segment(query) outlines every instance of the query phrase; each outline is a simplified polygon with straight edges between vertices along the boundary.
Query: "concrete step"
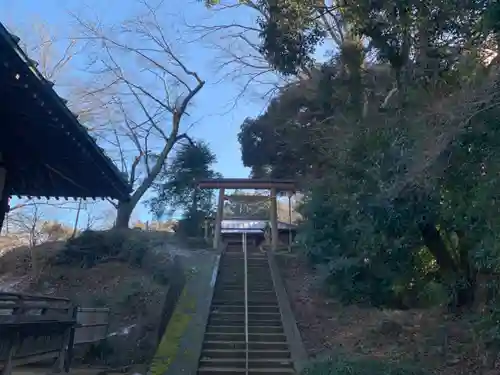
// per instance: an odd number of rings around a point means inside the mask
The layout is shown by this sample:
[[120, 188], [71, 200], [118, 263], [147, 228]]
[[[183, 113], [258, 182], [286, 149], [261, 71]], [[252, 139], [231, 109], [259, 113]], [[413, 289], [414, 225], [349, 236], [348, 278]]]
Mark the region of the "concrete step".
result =
[[[244, 304], [244, 298], [236, 298], [233, 296], [222, 295], [214, 301], [217, 306], [222, 305], [235, 305]], [[248, 306], [270, 305], [278, 303], [277, 297], [262, 298], [250, 296], [248, 299]]]
[[[244, 283], [243, 283], [226, 282], [222, 284], [217, 286], [214, 291], [215, 292], [222, 290], [244, 290]], [[265, 283], [261, 282], [259, 283], [249, 283], [247, 284], [248, 288], [248, 290], [274, 290], [274, 285], [271, 283]]]
[[[247, 259], [247, 264], [250, 266], [259, 266], [268, 267], [267, 259], [265, 258], [257, 258], [250, 256]], [[242, 257], [233, 257], [231, 258], [225, 258], [221, 260], [219, 264], [224, 265], [243, 265], [244, 263], [244, 258]]]
[[198, 370], [198, 375], [215, 375], [219, 374], [224, 375], [239, 375], [243, 374], [248, 375], [261, 375], [265, 374], [278, 375], [285, 375], [296, 374], [292, 369], [257, 369], [249, 370], [248, 373], [245, 369], [233, 368], [221, 368], [203, 367]]
[[[225, 280], [225, 281], [216, 287], [215, 290], [216, 291], [228, 289], [237, 289], [244, 290], [244, 282], [240, 282], [232, 280]], [[267, 290], [274, 290], [274, 286], [275, 285], [270, 282], [264, 282], [263, 281], [256, 283], [252, 282], [248, 282], [247, 286], [249, 291], [254, 290], [262, 289]]]
[[[216, 349], [214, 350], [206, 350], [202, 352], [202, 357], [211, 358], [246, 358], [246, 350], [239, 350], [231, 349], [227, 350], [221, 349]], [[249, 358], [269, 358], [288, 359], [292, 356], [288, 350], [249, 350], [248, 355]]]
[[[244, 272], [244, 260], [232, 260], [230, 261], [224, 261], [219, 263], [219, 271]], [[267, 259], [259, 260], [255, 260], [249, 259], [251, 260], [247, 260], [248, 271], [261, 270], [268, 270], [269, 268], [267, 263]], [[221, 265], [224, 268], [220, 268]]]
[[[212, 305], [216, 306], [225, 305], [234, 305], [245, 306], [243, 298], [242, 300], [241, 298], [235, 301], [228, 300], [224, 300], [218, 301], [218, 300], [214, 298]], [[277, 301], [269, 302], [263, 301], [265, 302], [253, 301], [248, 301], [248, 306], [259, 306], [264, 304], [268, 305], [273, 304], [277, 304]]]
[[[255, 290], [247, 289], [247, 293], [249, 300], [257, 298], [267, 299], [272, 298], [276, 299], [276, 294], [272, 291], [268, 289], [264, 290]], [[218, 290], [214, 293], [214, 297], [219, 297], [226, 296], [230, 298], [238, 299], [243, 296], [243, 298], [245, 294], [243, 289], [239, 290], [231, 289], [233, 290]]]
[[[273, 304], [277, 302], [277, 299], [275, 298], [264, 299], [260, 298], [250, 298], [248, 302], [250, 307], [250, 304], [255, 305], [269, 304]], [[222, 304], [229, 305], [234, 304], [243, 303], [243, 299], [242, 298], [236, 299], [223, 297], [225, 298], [216, 300], [217, 304], [220, 305], [224, 305]]]
[[[253, 297], [259, 297], [265, 299], [272, 298], [276, 298], [276, 295], [274, 291], [269, 289], [261, 290], [253, 290], [249, 288], [248, 287], [247, 294], [250, 300], [252, 296]], [[221, 295], [234, 296], [236, 300], [236, 298], [242, 296], [242, 291], [244, 297], [244, 289], [243, 289], [239, 291], [237, 290], [219, 290], [215, 291], [216, 295]]]
[[[215, 288], [214, 293], [222, 291], [229, 291], [233, 290], [238, 291], [245, 290], [245, 283], [237, 283], [229, 281], [223, 285], [220, 285]], [[248, 283], [247, 286], [249, 292], [254, 291], [270, 291], [274, 290], [274, 284], [258, 283], [251, 283], [253, 284]]]
[[[247, 286], [265, 286], [274, 287], [273, 280], [264, 278], [257, 276], [249, 276], [247, 282]], [[219, 279], [220, 283], [217, 287], [228, 286], [239, 286], [243, 287], [245, 282], [243, 276], [237, 278], [230, 276], [232, 277], [228, 277]]]
[[[245, 343], [245, 282], [244, 261], [241, 247], [233, 246], [222, 255], [212, 301], [211, 309], [206, 328], [199, 364], [198, 375], [232, 374], [259, 375], [263, 374], [290, 375], [294, 373], [290, 353], [282, 325], [280, 311], [267, 259], [267, 255], [257, 251], [248, 254], [247, 266], [248, 328], [248, 343]], [[248, 373], [246, 368], [247, 362], [246, 349], [248, 349]]]
[[[227, 290], [219, 289], [221, 290], [215, 290], [214, 293], [214, 299], [220, 295], [243, 296], [244, 296], [244, 289], [243, 287], [239, 289], [234, 288]], [[275, 295], [274, 291], [271, 289], [254, 289], [248, 288], [247, 293], [252, 296], [270, 297]]]
[[[270, 358], [250, 359], [249, 357], [248, 364], [248, 369], [254, 369], [258, 368], [263, 369], [269, 369], [292, 368], [293, 365], [290, 359], [278, 359]], [[206, 359], [202, 358], [200, 361], [200, 367], [220, 367], [241, 368], [245, 369], [246, 365], [246, 358], [214, 358]]]
[[[244, 275], [240, 275], [237, 277], [230, 275], [218, 278], [219, 286], [231, 284], [238, 285], [244, 285]], [[252, 275], [251, 277], [249, 276], [247, 281], [249, 285], [272, 285], [274, 286], [272, 278], [260, 276], [256, 276]]]
[[[278, 304], [262, 304], [264, 305], [248, 306], [248, 312], [257, 312], [276, 313], [280, 312]], [[243, 312], [244, 314], [245, 309], [245, 305], [215, 305], [211, 307], [211, 311], [234, 312]]]
[[[217, 349], [236, 350], [245, 350], [246, 345], [244, 341], [235, 342], [233, 341], [214, 341], [206, 340], [203, 344], [203, 350], [213, 350]], [[249, 350], [288, 350], [288, 346], [286, 342], [275, 342], [268, 341], [264, 342], [249, 342], [248, 344]]]
[[[244, 290], [244, 282], [235, 282], [232, 280], [223, 280], [217, 287], [216, 285], [215, 291], [222, 290], [237, 289]], [[270, 290], [274, 290], [274, 284], [271, 282], [266, 282], [262, 281], [258, 282], [250, 282], [250, 280], [247, 284], [249, 290], [263, 289]]]
[[[208, 321], [208, 325], [233, 326], [244, 326], [244, 317], [234, 320], [226, 320], [221, 318], [219, 315], [215, 317], [210, 317]], [[253, 320], [248, 322], [249, 327], [254, 326], [263, 326], [267, 327], [278, 326], [282, 324], [281, 317], [269, 320]]]
[[[245, 316], [244, 312], [231, 312], [215, 311], [210, 314], [210, 318], [214, 318], [235, 321], [244, 320]], [[253, 320], [257, 321], [258, 320], [281, 320], [281, 313], [255, 312], [248, 312], [248, 319], [249, 321]]]
[[[231, 292], [244, 292], [244, 286], [242, 285], [237, 286], [235, 285], [230, 285], [232, 286], [228, 286], [224, 287], [222, 286], [215, 289], [214, 294], [218, 293]], [[274, 293], [272, 287], [270, 286], [251, 286], [249, 285], [247, 290], [249, 291], [247, 292], [270, 292]]]
[[[245, 341], [245, 333], [233, 333], [211, 332], [206, 332], [205, 335], [206, 340], [211, 341], [229, 341], [234, 342]], [[286, 337], [284, 334], [270, 333], [249, 333], [248, 338], [249, 342], [282, 342], [286, 343]]]
[[[218, 325], [210, 325], [206, 327], [206, 332], [213, 332], [236, 333], [243, 333], [244, 335], [245, 328], [244, 326]], [[282, 326], [249, 326], [249, 333], [266, 333], [283, 334], [284, 332]]]

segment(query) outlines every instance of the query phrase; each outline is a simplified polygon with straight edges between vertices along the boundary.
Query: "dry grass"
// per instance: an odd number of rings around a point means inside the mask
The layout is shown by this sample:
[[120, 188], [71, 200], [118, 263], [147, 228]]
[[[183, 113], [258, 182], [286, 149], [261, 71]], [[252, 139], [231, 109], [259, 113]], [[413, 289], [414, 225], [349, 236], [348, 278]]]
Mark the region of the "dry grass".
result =
[[[131, 230], [124, 234], [130, 243], [140, 243], [148, 249], [142, 260], [141, 267], [122, 260], [109, 259], [89, 268], [82, 268], [80, 263], [60, 264], [60, 254], [66, 250], [66, 242], [49, 242], [31, 249], [27, 247], [20, 247], [6, 253], [0, 259], [0, 282], [10, 283], [14, 290], [29, 293], [37, 293], [70, 298], [82, 306], [91, 307], [110, 307], [111, 313], [109, 332], [119, 332], [124, 329], [130, 328], [128, 335], [115, 335], [110, 339], [106, 359], [87, 358], [90, 362], [113, 366], [122, 366], [146, 361], [154, 352], [160, 315], [167, 288], [166, 283], [171, 262], [171, 241], [166, 240], [167, 232], [146, 232]], [[107, 233], [101, 233], [100, 239], [107, 237]], [[110, 237], [117, 234], [108, 232]], [[35, 262], [37, 271], [32, 267]], [[31, 255], [35, 257], [34, 263]]]
[[334, 300], [326, 299], [318, 287], [318, 280], [298, 258], [290, 256], [279, 256], [278, 260], [302, 337], [308, 353], [313, 357], [321, 357], [340, 352], [352, 358], [378, 359], [389, 362], [403, 362], [424, 365], [437, 374], [449, 375], [470, 374], [499, 374], [499, 369], [487, 369], [484, 364], [485, 354], [483, 346], [475, 336], [470, 317], [466, 316], [459, 318], [448, 315], [439, 309], [399, 311], [393, 311], [342, 305]]

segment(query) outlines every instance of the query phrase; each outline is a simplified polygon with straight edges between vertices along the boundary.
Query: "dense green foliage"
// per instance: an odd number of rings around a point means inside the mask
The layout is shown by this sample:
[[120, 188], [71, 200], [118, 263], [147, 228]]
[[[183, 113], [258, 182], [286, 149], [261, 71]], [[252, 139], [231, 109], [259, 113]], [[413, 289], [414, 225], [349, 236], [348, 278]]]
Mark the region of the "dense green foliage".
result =
[[303, 371], [303, 375], [363, 375], [367, 373], [367, 369], [369, 369], [371, 375], [427, 375], [431, 373], [419, 367], [397, 363], [386, 363], [382, 361], [374, 359], [358, 359], [348, 358], [340, 356], [327, 360], [318, 362]]
[[[500, 130], [497, 123], [500, 79], [496, 58], [487, 59], [486, 54], [499, 51], [498, 4], [485, 1], [450, 2], [446, 0], [400, 1], [346, 0], [337, 4], [299, 0], [258, 2], [267, 12], [261, 21], [262, 51], [277, 71], [285, 75], [296, 74], [297, 79], [274, 98], [265, 113], [242, 124], [240, 135], [243, 162], [257, 176], [299, 178], [305, 193], [301, 238], [310, 260], [324, 270], [329, 290], [346, 301], [401, 308], [440, 303], [456, 309], [477, 302], [478, 276], [494, 276], [499, 271], [498, 224], [499, 203], [495, 196], [498, 186]], [[330, 43], [332, 58], [324, 64], [314, 63], [313, 52], [320, 43]]]
[[[291, 0], [245, 0], [240, 5], [257, 12], [261, 54], [278, 75], [286, 76], [288, 84], [275, 95], [264, 114], [243, 121], [239, 136], [243, 161], [255, 177], [294, 178], [300, 183], [304, 198], [299, 236], [308, 259], [323, 276], [328, 291], [343, 302], [402, 309], [440, 305], [455, 312], [480, 306], [484, 313], [477, 322], [478, 338], [495, 357], [500, 346], [500, 331], [498, 325], [500, 275], [499, 218], [500, 127], [498, 123], [500, 98], [500, 7], [498, 1], [482, 0], [451, 1], [447, 0], [350, 0], [328, 1]], [[333, 361], [313, 368], [310, 374], [353, 374], [376, 370], [376, 366]], [[384, 367], [379, 373], [413, 373], [409, 371]], [[316, 58], [319, 51], [326, 54], [329, 60], [319, 62]], [[221, 6], [216, 0], [211, 6]]]
[[177, 232], [189, 236], [202, 235], [202, 225], [206, 217], [212, 214], [214, 201], [213, 191], [200, 189], [197, 185], [198, 180], [218, 177], [217, 173], [213, 171], [212, 166], [216, 161], [216, 157], [210, 149], [208, 145], [202, 142], [182, 144], [177, 151], [171, 163], [167, 164], [160, 175], [158, 181], [154, 186], [156, 196], [149, 201], [151, 212], [158, 218], [181, 211], [183, 216], [177, 228]]

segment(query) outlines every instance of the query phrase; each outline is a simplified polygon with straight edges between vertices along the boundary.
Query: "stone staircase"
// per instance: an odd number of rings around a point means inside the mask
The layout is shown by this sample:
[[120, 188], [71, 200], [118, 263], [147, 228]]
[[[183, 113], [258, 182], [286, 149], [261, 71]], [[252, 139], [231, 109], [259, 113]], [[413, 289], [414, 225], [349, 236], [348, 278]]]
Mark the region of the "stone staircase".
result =
[[221, 257], [210, 313], [207, 324], [198, 369], [198, 375], [234, 374], [263, 375], [261, 374], [282, 375], [295, 374], [290, 352], [283, 329], [281, 316], [267, 257], [256, 248], [251, 247], [247, 250], [248, 280], [248, 346], [245, 339], [245, 302], [244, 279], [244, 256], [241, 243], [237, 245], [230, 245]]

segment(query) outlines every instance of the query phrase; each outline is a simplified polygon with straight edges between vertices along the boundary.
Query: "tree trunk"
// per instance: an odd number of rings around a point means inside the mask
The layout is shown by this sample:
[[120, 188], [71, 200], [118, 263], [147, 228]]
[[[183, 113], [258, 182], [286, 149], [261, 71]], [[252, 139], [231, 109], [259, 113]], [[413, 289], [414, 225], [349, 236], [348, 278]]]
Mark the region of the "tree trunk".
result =
[[78, 224], [80, 216], [82, 203], [82, 199], [80, 199], [79, 202], [76, 216], [74, 225], [73, 230], [71, 237], [72, 238], [74, 238], [76, 236], [78, 228]]
[[454, 260], [449, 251], [439, 232], [436, 227], [433, 223], [427, 223], [419, 225], [419, 226], [424, 242], [424, 243], [436, 260], [441, 272], [446, 275], [450, 273], [457, 274], [457, 267]]
[[454, 293], [454, 299], [451, 304], [451, 308], [458, 308], [470, 306], [474, 300], [476, 285], [476, 279], [474, 271], [468, 257], [467, 247], [463, 240], [463, 234], [459, 233], [460, 258], [457, 263], [452, 256], [435, 225], [431, 223], [420, 225], [420, 228], [425, 245], [434, 256], [439, 267], [439, 271], [445, 282], [449, 283]]
[[[2, 200], [0, 200], [0, 234], [3, 228], [4, 222], [7, 224], [7, 211], [5, 208]], [[8, 234], [8, 227], [6, 224], [6, 232], [4, 233]]]
[[457, 307], [470, 307], [473, 305], [475, 298], [477, 283], [477, 273], [473, 263], [470, 258], [468, 249], [471, 247], [468, 243], [464, 231], [456, 231], [459, 238], [459, 265], [460, 269], [459, 280], [462, 282], [458, 284], [457, 289], [456, 303]]
[[119, 202], [117, 208], [117, 214], [116, 221], [114, 227], [114, 228], [121, 229], [125, 229], [129, 228], [129, 222], [131, 218], [132, 212], [135, 207], [135, 203], [134, 205], [132, 200], [129, 201]]

